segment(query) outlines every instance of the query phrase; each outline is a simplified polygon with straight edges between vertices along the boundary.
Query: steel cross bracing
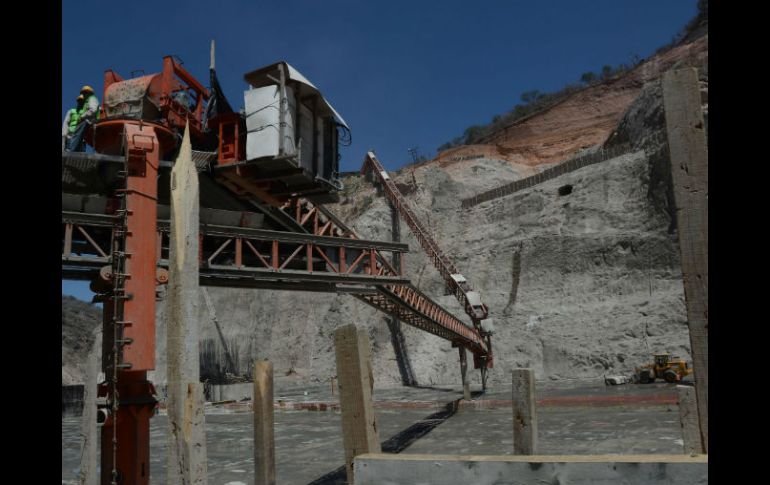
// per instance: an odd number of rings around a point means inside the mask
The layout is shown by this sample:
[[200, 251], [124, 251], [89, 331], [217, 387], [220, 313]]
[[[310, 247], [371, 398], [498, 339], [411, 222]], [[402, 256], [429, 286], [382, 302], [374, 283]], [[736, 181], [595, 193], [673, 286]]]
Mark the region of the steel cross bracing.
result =
[[368, 152], [361, 170], [362, 174], [372, 173], [376, 176], [390, 202], [404, 219], [409, 226], [416, 238], [439, 272], [454, 295], [463, 306], [464, 310], [472, 319], [476, 328], [482, 331], [480, 321], [488, 317], [488, 307], [482, 303], [480, 296], [471, 287], [463, 276], [441, 250], [428, 231], [422, 225], [413, 212], [395, 184], [372, 152]]
[[[410, 325], [451, 341], [453, 345], [465, 347], [473, 353], [475, 367], [485, 369], [493, 364], [489, 342], [489, 337], [485, 338], [476, 328], [470, 327], [442, 307], [409, 283], [401, 284], [377, 285], [377, 294], [354, 294], [355, 297], [383, 312], [399, 319]], [[323, 206], [314, 204], [304, 199], [296, 198], [290, 200], [282, 206], [283, 210], [294, 218], [307, 232], [324, 234], [329, 233], [345, 238], [358, 239], [357, 234], [330, 211]], [[374, 260], [378, 273], [389, 274], [398, 274], [396, 270], [384, 256], [377, 253]]]
[[[202, 224], [199, 231], [201, 244], [200, 280], [202, 285], [340, 292], [366, 291], [374, 292], [374, 283], [408, 283], [408, 278], [393, 272], [386, 272], [381, 268], [370, 271], [372, 255], [382, 252], [404, 253], [409, 249], [406, 244], [363, 240], [229, 226]], [[97, 281], [108, 282], [112, 277], [109, 267], [112, 257], [110, 241], [121, 220], [119, 216], [62, 211], [63, 235], [62, 270], [64, 278], [93, 280], [98, 275]], [[167, 266], [169, 234], [169, 221], [159, 220], [156, 229], [156, 257], [160, 266]], [[340, 254], [352, 260], [349, 264], [341, 263]]]

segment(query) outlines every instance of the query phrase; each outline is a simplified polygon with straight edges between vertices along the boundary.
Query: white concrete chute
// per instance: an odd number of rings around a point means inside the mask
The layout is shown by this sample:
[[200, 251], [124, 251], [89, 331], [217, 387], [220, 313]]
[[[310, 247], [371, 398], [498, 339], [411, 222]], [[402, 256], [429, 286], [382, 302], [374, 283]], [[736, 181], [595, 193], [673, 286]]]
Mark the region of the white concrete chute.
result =
[[[346, 128], [350, 129], [343, 118], [321, 94], [319, 89], [297, 70], [285, 61], [280, 61], [270, 65], [250, 72], [244, 75], [245, 81], [255, 88], [271, 85], [279, 84], [278, 71], [281, 66], [285, 66], [285, 71], [286, 75], [285, 82], [294, 88], [295, 93], [299, 93], [303, 97], [317, 95], [320, 99], [323, 109], [328, 111], [328, 114], [333, 115], [338, 122]], [[301, 85], [299, 90], [291, 85]]]
[[248, 73], [243, 77], [251, 87], [244, 94], [247, 135], [246, 144], [246, 158], [251, 161], [258, 160], [263, 169], [271, 171], [299, 168], [314, 181], [325, 181], [337, 190], [341, 189], [337, 175], [339, 171], [338, 152], [340, 132], [349, 132], [349, 126], [314, 85], [297, 70], [283, 60]]

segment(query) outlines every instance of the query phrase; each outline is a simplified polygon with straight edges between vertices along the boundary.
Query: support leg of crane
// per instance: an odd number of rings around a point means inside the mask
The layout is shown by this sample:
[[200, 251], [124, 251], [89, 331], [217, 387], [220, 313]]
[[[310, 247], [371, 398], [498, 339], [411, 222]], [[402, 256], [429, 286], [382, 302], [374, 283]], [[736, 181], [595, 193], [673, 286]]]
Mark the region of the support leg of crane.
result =
[[[120, 371], [118, 378], [118, 393], [120, 405], [114, 414], [110, 414], [104, 423], [101, 434], [101, 485], [109, 485], [116, 483], [121, 485], [126, 484], [148, 485], [150, 472], [149, 452], [150, 436], [150, 419], [154, 414], [156, 402], [152, 384], [148, 381], [146, 371]], [[117, 451], [115, 468], [118, 476], [113, 477], [113, 427], [116, 428]], [[111, 391], [111, 385], [107, 383], [100, 388], [100, 395], [105, 395]]]
[[156, 403], [154, 387], [147, 379], [147, 371], [155, 369], [155, 298], [157, 259], [156, 247], [157, 205], [157, 171], [160, 155], [159, 141], [153, 125], [127, 121], [124, 126], [126, 153], [125, 187], [120, 191], [122, 203], [122, 223], [119, 231], [113, 231], [113, 245], [123, 256], [118, 257], [114, 251], [113, 293], [104, 303], [103, 349], [104, 371], [111, 379], [100, 386], [99, 395], [106, 397], [111, 406], [102, 430], [101, 485], [148, 485], [150, 481], [150, 419], [154, 413]]
[[469, 386], [469, 381], [467, 378], [467, 359], [466, 350], [463, 346], [458, 346], [460, 361], [461, 375], [463, 390], [463, 400], [470, 400], [471, 396]]

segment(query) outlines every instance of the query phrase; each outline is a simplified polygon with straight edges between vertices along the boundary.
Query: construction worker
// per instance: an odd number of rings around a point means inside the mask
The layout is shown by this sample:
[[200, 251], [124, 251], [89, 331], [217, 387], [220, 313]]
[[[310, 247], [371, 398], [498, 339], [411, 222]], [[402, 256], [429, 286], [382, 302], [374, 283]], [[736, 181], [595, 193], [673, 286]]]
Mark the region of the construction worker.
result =
[[83, 104], [78, 113], [77, 125], [75, 130], [68, 141], [67, 146], [67, 150], [72, 151], [85, 151], [85, 143], [83, 139], [86, 130], [98, 119], [99, 111], [99, 103], [92, 87], [86, 85], [82, 87], [80, 94], [84, 97]]
[[76, 99], [76, 108], [72, 108], [68, 110], [63, 122], [62, 129], [62, 149], [64, 149], [71, 136], [75, 131], [77, 127], [79, 117], [79, 113], [82, 109], [84, 101], [84, 95], [79, 95]]

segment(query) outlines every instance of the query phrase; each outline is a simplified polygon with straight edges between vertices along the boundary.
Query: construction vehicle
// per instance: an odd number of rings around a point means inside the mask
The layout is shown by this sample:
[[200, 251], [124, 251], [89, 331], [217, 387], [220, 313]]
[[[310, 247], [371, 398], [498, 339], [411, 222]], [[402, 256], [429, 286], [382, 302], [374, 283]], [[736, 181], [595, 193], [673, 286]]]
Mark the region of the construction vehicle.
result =
[[647, 383], [653, 383], [657, 379], [663, 379], [669, 383], [679, 382], [686, 376], [692, 374], [692, 369], [685, 360], [668, 353], [654, 353], [652, 364], [646, 364], [636, 368], [635, 373], [634, 380], [644, 384]]

